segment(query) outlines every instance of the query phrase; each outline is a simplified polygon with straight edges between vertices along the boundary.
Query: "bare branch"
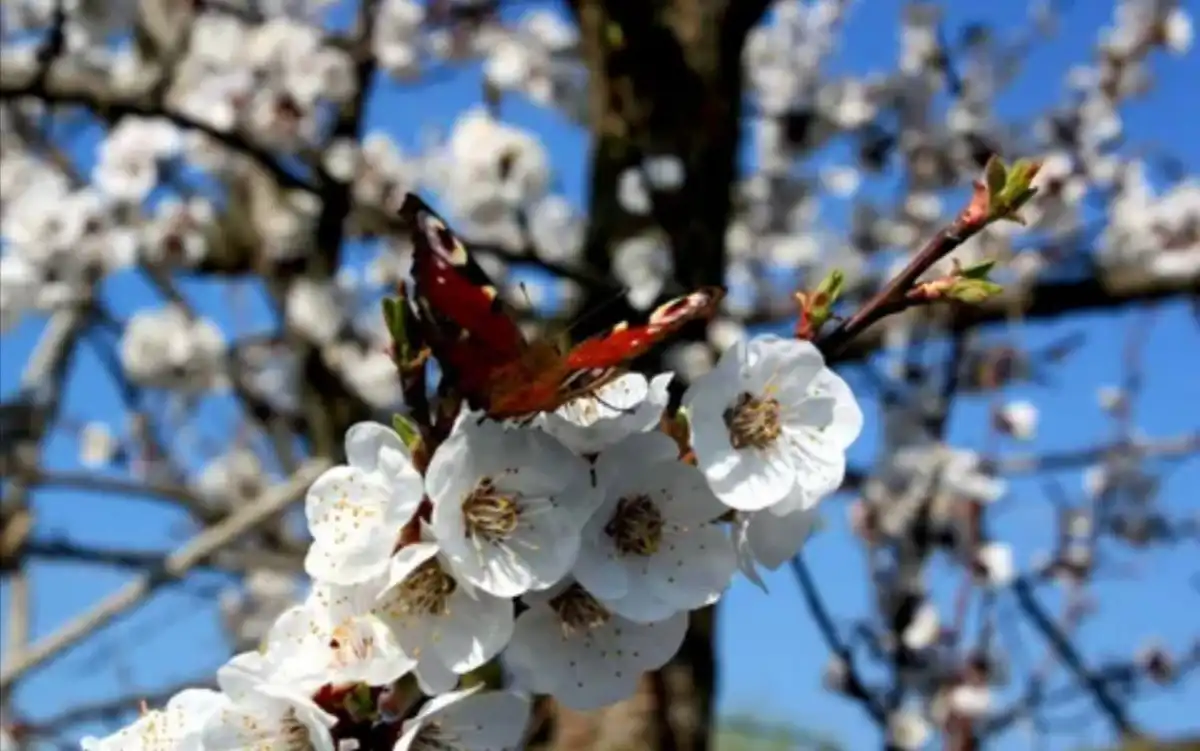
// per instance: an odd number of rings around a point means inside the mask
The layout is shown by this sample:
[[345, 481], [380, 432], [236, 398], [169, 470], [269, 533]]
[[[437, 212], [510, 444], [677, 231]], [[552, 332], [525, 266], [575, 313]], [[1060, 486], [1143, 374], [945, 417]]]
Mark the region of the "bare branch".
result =
[[22, 655], [5, 661], [0, 671], [0, 687], [5, 689], [29, 670], [47, 661], [136, 605], [159, 587], [177, 579], [220, 549], [236, 541], [253, 528], [272, 519], [297, 499], [330, 463], [325, 459], [314, 459], [305, 464], [287, 480], [217, 524], [205, 530], [165, 560], [161, 570], [142, 577], [97, 605], [91, 610], [34, 644]]

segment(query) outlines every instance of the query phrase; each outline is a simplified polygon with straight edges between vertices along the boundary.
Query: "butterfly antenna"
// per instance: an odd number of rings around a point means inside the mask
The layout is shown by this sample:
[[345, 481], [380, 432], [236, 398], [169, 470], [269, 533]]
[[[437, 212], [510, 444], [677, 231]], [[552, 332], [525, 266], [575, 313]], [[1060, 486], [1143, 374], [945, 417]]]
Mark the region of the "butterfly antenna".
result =
[[619, 407], [604, 400], [597, 395], [593, 395], [592, 398], [599, 404], [621, 414], [631, 414], [636, 410], [632, 407]]
[[628, 293], [629, 289], [628, 285], [621, 285], [618, 289], [614, 290], [611, 294], [601, 299], [598, 304], [583, 312], [566, 326], [565, 333], [569, 333], [575, 330], [583, 323], [595, 316], [608, 307], [614, 304]]

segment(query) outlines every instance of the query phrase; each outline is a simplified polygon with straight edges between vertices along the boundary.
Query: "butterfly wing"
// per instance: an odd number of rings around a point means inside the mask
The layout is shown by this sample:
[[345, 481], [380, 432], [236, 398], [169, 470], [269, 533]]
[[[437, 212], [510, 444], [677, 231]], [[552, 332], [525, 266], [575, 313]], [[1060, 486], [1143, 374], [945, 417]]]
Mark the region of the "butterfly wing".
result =
[[486, 402], [488, 383], [493, 372], [520, 359], [527, 345], [521, 332], [490, 278], [472, 258], [462, 242], [439, 216], [416, 195], [409, 193], [400, 209], [400, 216], [409, 226], [414, 247], [412, 267], [416, 298], [428, 343], [443, 370], [451, 374], [463, 395], [475, 406]]
[[564, 390], [573, 395], [596, 388], [619, 373], [623, 365], [646, 353], [673, 335], [689, 322], [710, 317], [714, 314], [725, 292], [717, 287], [706, 287], [670, 301], [655, 309], [644, 324], [632, 327], [625, 323], [620, 324], [604, 334], [587, 339], [572, 348], [566, 357], [566, 364], [570, 372], [564, 382]]

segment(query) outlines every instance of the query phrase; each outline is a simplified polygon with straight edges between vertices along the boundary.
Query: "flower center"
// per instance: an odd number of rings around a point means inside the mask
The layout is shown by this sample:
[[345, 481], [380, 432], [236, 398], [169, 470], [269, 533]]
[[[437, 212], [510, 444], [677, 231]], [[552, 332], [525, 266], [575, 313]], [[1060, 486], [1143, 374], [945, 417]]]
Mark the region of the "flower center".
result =
[[743, 392], [738, 398], [735, 404], [724, 411], [723, 418], [729, 432], [732, 446], [736, 449], [751, 447], [757, 449], [768, 448], [781, 434], [781, 406], [777, 400], [772, 398], [760, 399], [747, 392]]
[[344, 623], [339, 625], [333, 630], [328, 645], [333, 653], [333, 664], [344, 667], [369, 658], [375, 651], [374, 638], [368, 634], [360, 634], [352, 623]]
[[467, 536], [489, 542], [496, 542], [509, 539], [516, 532], [520, 519], [521, 509], [514, 497], [498, 491], [491, 478], [484, 477], [464, 502], [462, 508]]
[[660, 511], [647, 495], [638, 495], [621, 498], [611, 519], [605, 527], [605, 531], [622, 554], [648, 556], [657, 552], [663, 536], [664, 520]]
[[281, 718], [279, 726], [280, 730], [279, 737], [282, 742], [282, 749], [289, 751], [310, 751], [314, 748], [308, 728], [298, 719], [294, 710], [288, 709]]
[[448, 599], [456, 591], [457, 585], [456, 581], [444, 571], [435, 559], [430, 559], [419, 566], [399, 584], [398, 604], [404, 612], [415, 615], [445, 616], [448, 612]]
[[465, 747], [459, 743], [459, 739], [456, 735], [449, 733], [437, 722], [430, 722], [421, 728], [411, 747], [411, 751], [462, 751]]
[[549, 605], [559, 618], [563, 635], [568, 637], [574, 634], [588, 631], [603, 625], [610, 619], [610, 612], [579, 584], [575, 583], [549, 601]]

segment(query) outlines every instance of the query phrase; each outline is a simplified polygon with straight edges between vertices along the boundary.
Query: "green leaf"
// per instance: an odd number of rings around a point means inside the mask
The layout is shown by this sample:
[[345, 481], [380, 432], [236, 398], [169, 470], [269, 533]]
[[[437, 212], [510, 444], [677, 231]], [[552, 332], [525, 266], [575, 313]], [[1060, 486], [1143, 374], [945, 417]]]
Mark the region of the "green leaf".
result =
[[839, 269], [834, 269], [819, 283], [816, 292], [819, 295], [823, 295], [825, 304], [830, 305], [836, 301], [844, 289], [845, 279], [845, 274]]
[[966, 279], [975, 279], [986, 280], [996, 263], [995, 259], [989, 259], [984, 261], [962, 269], [959, 273], [960, 277]]
[[387, 330], [394, 344], [394, 351], [399, 362], [404, 363], [410, 361], [411, 349], [411, 344], [408, 332], [409, 311], [404, 299], [399, 297], [386, 297], [381, 301], [382, 312]]
[[392, 423], [393, 428], [408, 448], [411, 449], [421, 440], [421, 434], [418, 425], [403, 414], [393, 414]]
[[1041, 162], [1037, 160], [1020, 159], [1013, 166], [1009, 173], [1005, 184], [999, 196], [999, 210], [1003, 213], [996, 218], [1007, 219], [1021, 224], [1025, 223], [1017, 213], [1036, 193], [1037, 189], [1031, 187], [1032, 182], [1041, 168]]
[[949, 298], [969, 304], [978, 304], [998, 294], [1003, 291], [1003, 286], [984, 279], [968, 278], [961, 278], [956, 280], [946, 293]]
[[1011, 189], [1016, 188], [1021, 189], [1028, 188], [1041, 168], [1041, 161], [1022, 158], [1017, 160], [1010, 170], [1006, 185], [1006, 189]]
[[998, 206], [998, 200], [1008, 181], [1008, 171], [1002, 160], [997, 155], [992, 155], [988, 160], [985, 166], [985, 182], [989, 191], [990, 204], [994, 207]]
[[367, 684], [358, 683], [343, 697], [343, 706], [355, 720], [372, 719], [375, 713], [375, 703], [371, 694], [371, 689]]

